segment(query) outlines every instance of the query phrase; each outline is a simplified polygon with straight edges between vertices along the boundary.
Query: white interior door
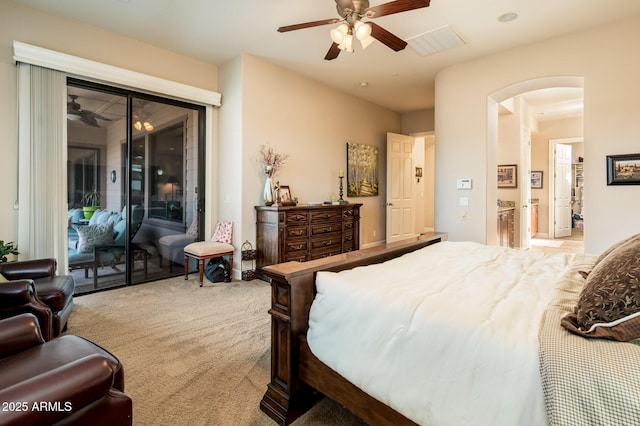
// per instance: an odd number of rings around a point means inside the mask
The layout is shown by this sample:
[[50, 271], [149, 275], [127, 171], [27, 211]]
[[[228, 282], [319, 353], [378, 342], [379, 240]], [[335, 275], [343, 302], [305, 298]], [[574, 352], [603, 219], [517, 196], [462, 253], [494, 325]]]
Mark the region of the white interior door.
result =
[[554, 238], [567, 237], [571, 235], [571, 168], [572, 150], [571, 145], [561, 144], [556, 144], [555, 151], [554, 172], [555, 170], [554, 189], [555, 198], [554, 203]]
[[387, 193], [386, 240], [387, 244], [415, 236], [415, 198], [414, 175], [414, 138], [406, 135], [387, 133]]

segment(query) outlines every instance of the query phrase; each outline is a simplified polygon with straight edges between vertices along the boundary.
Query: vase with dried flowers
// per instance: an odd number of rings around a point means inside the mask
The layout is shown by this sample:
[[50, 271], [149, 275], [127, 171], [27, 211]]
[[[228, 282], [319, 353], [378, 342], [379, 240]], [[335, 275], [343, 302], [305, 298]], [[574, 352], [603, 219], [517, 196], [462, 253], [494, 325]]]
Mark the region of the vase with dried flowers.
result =
[[260, 150], [263, 169], [267, 177], [266, 180], [263, 194], [264, 204], [270, 207], [274, 202], [272, 183], [272, 179], [278, 172], [283, 165], [285, 165], [289, 158], [289, 154], [281, 154], [276, 152], [276, 150], [267, 144], [265, 145], [261, 145]]

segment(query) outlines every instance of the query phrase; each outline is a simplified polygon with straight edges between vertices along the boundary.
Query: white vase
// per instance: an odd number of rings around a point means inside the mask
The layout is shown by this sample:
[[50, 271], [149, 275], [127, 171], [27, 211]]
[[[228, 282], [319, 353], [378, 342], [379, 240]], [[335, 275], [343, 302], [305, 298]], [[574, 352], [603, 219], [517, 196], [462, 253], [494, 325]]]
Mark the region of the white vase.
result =
[[267, 177], [266, 180], [263, 195], [264, 202], [266, 206], [270, 206], [274, 203], [272, 187], [272, 181], [270, 177]]

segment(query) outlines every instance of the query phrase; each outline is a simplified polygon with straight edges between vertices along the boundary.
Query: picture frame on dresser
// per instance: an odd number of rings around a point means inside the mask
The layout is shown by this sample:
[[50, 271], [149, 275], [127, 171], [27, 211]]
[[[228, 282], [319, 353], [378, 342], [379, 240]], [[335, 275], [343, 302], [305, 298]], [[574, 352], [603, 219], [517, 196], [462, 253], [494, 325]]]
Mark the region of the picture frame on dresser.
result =
[[290, 187], [287, 185], [280, 185], [277, 190], [277, 204], [284, 206], [292, 206], [297, 205], [291, 194]]

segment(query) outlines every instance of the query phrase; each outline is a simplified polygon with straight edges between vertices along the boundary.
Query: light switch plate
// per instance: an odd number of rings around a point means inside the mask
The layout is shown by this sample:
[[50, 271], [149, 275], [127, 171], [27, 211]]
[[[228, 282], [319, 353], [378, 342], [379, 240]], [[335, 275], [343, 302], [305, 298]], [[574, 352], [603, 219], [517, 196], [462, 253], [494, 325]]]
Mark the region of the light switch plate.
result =
[[457, 179], [457, 189], [471, 189], [472, 187], [472, 180], [468, 178], [463, 178], [461, 179]]

